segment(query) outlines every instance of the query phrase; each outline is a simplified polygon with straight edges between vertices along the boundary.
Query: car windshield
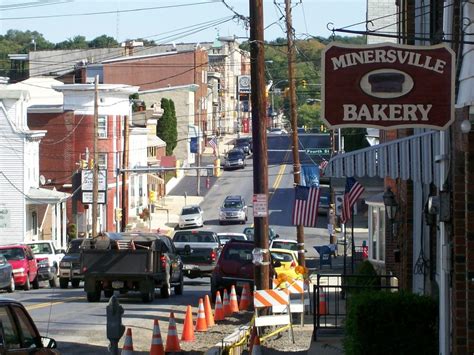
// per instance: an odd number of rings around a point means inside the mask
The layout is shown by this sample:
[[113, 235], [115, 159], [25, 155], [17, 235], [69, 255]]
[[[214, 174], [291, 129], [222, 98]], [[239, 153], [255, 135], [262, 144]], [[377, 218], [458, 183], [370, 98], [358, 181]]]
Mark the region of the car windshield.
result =
[[199, 208], [197, 207], [191, 207], [187, 208], [183, 208], [181, 214], [183, 215], [198, 214], [199, 212]]
[[295, 243], [280, 241], [273, 241], [272, 246], [272, 248], [284, 249], [293, 250], [297, 250], [297, 244]]
[[47, 243], [35, 243], [33, 244], [29, 244], [34, 254], [52, 254], [52, 251], [50, 245]]
[[232, 245], [232, 247], [227, 248], [224, 253], [223, 258], [223, 260], [230, 260], [248, 263], [248, 262], [252, 262], [252, 255], [253, 245], [248, 245], [242, 246]]
[[243, 207], [243, 206], [241, 201], [233, 200], [228, 200], [224, 202], [223, 207], [226, 208], [232, 208], [239, 209]]
[[277, 261], [284, 262], [290, 262], [294, 261], [294, 259], [292, 255], [288, 253], [277, 252], [273, 252], [272, 250], [271, 254], [272, 258]]
[[191, 232], [187, 233], [176, 233], [173, 239], [174, 242], [185, 243], [211, 243], [216, 242], [212, 234], [212, 232], [206, 232], [194, 233]]
[[79, 253], [80, 251], [80, 247], [82, 244], [82, 240], [78, 239], [70, 242], [67, 251], [67, 253]]
[[242, 152], [239, 152], [235, 151], [233, 152], [229, 152], [228, 155], [228, 159], [238, 159], [242, 158]]
[[247, 139], [237, 139], [236, 141], [236, 145], [240, 146], [243, 145], [248, 145], [249, 143]]
[[1, 254], [8, 260], [21, 260], [25, 258], [25, 254], [23, 249], [21, 248], [9, 248], [5, 249], [0, 249], [0, 254]]

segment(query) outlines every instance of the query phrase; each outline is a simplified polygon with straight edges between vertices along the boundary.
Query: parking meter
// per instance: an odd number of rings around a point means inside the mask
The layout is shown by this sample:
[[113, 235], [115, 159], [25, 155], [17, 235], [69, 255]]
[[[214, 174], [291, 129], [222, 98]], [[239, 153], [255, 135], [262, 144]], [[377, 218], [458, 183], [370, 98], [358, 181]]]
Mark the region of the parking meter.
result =
[[110, 298], [108, 305], [106, 306], [107, 326], [107, 338], [109, 339], [111, 352], [114, 354], [118, 354], [118, 343], [125, 331], [125, 327], [122, 323], [122, 316], [124, 313], [124, 309], [119, 303], [115, 295]]

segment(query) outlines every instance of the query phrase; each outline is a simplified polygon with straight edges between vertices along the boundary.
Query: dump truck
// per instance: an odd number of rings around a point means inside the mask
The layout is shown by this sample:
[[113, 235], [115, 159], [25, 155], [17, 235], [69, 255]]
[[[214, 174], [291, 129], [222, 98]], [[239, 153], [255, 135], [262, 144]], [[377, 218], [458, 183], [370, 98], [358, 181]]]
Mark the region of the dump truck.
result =
[[172, 286], [176, 295], [181, 295], [183, 291], [183, 264], [170, 238], [166, 236], [152, 233], [136, 233], [132, 232], [116, 233], [111, 232], [92, 238], [84, 239], [81, 248], [81, 270], [84, 276], [84, 288], [89, 302], [100, 302], [102, 290], [105, 297], [110, 298], [116, 290], [122, 294], [133, 291], [141, 293], [142, 302], [152, 302], [155, 297], [155, 289], [159, 288], [162, 299], [170, 297]]

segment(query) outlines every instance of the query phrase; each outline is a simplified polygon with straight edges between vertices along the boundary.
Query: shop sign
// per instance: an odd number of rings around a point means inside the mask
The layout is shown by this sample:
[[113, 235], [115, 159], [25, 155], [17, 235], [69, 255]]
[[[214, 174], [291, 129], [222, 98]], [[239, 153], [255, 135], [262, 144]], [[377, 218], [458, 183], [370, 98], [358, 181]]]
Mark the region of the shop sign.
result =
[[416, 127], [446, 130], [454, 119], [454, 52], [445, 45], [425, 46], [415, 46], [391, 44], [369, 45], [349, 45], [336, 43], [328, 46], [323, 53], [322, 68], [323, 77], [322, 98], [322, 118], [331, 129], [346, 127], [373, 127], [381, 129], [408, 128]]

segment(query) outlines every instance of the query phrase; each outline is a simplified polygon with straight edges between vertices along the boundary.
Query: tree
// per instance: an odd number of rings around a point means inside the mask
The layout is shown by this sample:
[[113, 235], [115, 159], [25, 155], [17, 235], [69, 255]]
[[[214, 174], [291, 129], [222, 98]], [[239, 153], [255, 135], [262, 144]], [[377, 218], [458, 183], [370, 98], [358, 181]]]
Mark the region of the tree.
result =
[[55, 49], [85, 49], [89, 47], [85, 37], [83, 36], [78, 35], [72, 38], [73, 39], [70, 38], [67, 40], [56, 44]]
[[97, 37], [88, 43], [88, 47], [91, 48], [112, 48], [119, 47], [119, 43], [112, 37], [106, 35], [102, 35], [102, 36]]
[[176, 115], [175, 110], [174, 103], [171, 99], [161, 98], [161, 108], [163, 109], [163, 113], [162, 117], [158, 121], [156, 131], [156, 135], [161, 139], [167, 144], [166, 149], [166, 155], [168, 156], [172, 155], [173, 151], [177, 144], [177, 128]]

